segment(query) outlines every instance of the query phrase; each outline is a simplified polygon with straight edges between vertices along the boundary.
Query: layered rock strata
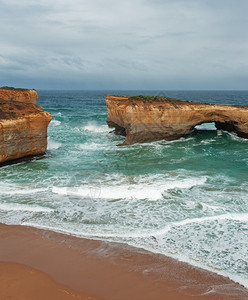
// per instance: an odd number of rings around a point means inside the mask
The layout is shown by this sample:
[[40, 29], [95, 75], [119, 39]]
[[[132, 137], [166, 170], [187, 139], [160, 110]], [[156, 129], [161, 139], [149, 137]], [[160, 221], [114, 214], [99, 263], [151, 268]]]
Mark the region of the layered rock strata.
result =
[[17, 89], [9, 87], [3, 87], [1, 88], [0, 89], [0, 99], [3, 99], [7, 101], [14, 101], [28, 103], [37, 104], [38, 99], [38, 95], [36, 91], [37, 90], [21, 89]]
[[175, 99], [163, 97], [149, 97], [139, 96], [127, 97], [107, 95], [105, 98], [108, 112], [107, 123], [110, 127], [115, 128], [115, 132], [125, 136], [125, 140], [122, 145], [130, 145], [136, 143], [150, 142], [160, 140], [175, 140], [188, 134], [193, 130], [196, 125], [215, 122], [216, 128], [236, 133], [239, 137], [248, 138], [248, 106], [221, 105], [193, 102], [183, 101]]
[[35, 104], [37, 102], [38, 96], [35, 90], [9, 90], [5, 89], [0, 89], [0, 165], [7, 162], [31, 156], [41, 155], [45, 153], [47, 146], [47, 128], [52, 118], [49, 112], [42, 111], [42, 107]]

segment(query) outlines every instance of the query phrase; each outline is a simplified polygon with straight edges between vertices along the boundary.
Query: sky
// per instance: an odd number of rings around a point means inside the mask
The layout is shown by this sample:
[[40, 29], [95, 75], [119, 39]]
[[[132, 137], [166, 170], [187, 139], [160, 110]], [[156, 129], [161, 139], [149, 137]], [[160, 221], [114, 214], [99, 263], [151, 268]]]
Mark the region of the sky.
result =
[[124, 1], [100, 0], [0, 0], [0, 85], [41, 89], [150, 89], [157, 90], [248, 90], [248, 0], [128, 0]]

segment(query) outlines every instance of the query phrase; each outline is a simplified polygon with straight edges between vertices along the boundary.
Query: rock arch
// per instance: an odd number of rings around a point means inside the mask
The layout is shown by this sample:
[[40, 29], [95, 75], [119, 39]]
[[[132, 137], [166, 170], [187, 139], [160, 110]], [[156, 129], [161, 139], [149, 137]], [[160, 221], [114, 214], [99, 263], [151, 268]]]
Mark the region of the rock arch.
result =
[[195, 126], [205, 123], [215, 123], [217, 129], [225, 130], [236, 133], [239, 137], [248, 138], [248, 106], [221, 105], [183, 101], [175, 99], [162, 97], [145, 97], [141, 96], [129, 97], [114, 96], [108, 95], [105, 97], [108, 113], [107, 122], [110, 127], [115, 128], [116, 133], [125, 136], [125, 140], [122, 145], [130, 145], [136, 143], [150, 142], [163, 139], [168, 140], [174, 140], [179, 138], [188, 134], [193, 130]]

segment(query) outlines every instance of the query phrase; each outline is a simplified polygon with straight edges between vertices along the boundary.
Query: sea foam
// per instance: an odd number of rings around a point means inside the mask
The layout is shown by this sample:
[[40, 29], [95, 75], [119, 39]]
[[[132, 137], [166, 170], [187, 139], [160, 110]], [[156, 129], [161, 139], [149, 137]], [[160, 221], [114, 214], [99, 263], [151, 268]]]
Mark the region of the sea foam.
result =
[[34, 188], [30, 186], [21, 185], [4, 183], [5, 182], [1, 182], [0, 185], [0, 194], [3, 195], [11, 195], [24, 194], [22, 195], [28, 194], [32, 194], [44, 192], [48, 190], [48, 188]]
[[53, 140], [49, 137], [48, 139], [48, 143], [47, 150], [55, 150], [60, 148], [61, 147], [61, 143], [57, 142]]
[[61, 121], [57, 120], [55, 120], [53, 119], [50, 123], [51, 126], [56, 127], [60, 125], [61, 125]]
[[16, 203], [1, 203], [0, 206], [0, 210], [7, 211], [12, 211], [37, 212], [51, 212], [54, 210], [46, 207], [43, 207], [35, 205], [20, 204]]
[[97, 124], [93, 122], [89, 122], [86, 126], [83, 127], [83, 130], [88, 131], [94, 133], [108, 133], [110, 130], [108, 126], [106, 125], [97, 125]]
[[52, 190], [53, 192], [61, 195], [74, 196], [85, 198], [106, 199], [110, 200], [119, 199], [131, 200], [136, 199], [146, 199], [151, 201], [155, 201], [163, 198], [163, 193], [167, 190], [178, 188], [184, 189], [185, 188], [190, 188], [196, 185], [200, 185], [205, 183], [207, 179], [206, 177], [196, 178], [190, 178], [182, 179], [178, 178], [173, 180], [167, 179], [158, 179], [158, 176], [152, 180], [151, 176], [138, 176], [130, 178], [126, 177], [122, 182], [112, 182], [112, 180], [105, 182], [104, 181], [91, 184], [92, 183], [71, 187], [58, 187], [54, 186]]

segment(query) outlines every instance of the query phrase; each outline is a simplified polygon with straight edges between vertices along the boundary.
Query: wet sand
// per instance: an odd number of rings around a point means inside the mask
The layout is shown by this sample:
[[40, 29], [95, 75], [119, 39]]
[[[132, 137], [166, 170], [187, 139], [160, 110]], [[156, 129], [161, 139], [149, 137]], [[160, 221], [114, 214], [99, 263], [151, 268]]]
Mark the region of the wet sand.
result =
[[33, 299], [40, 300], [52, 300], [56, 299], [65, 300], [97, 300], [90, 297], [83, 295], [72, 290], [67, 287], [57, 283], [44, 273], [23, 265], [12, 263], [0, 263], [0, 299], [33, 300]]
[[[50, 297], [45, 295], [42, 299], [72, 299], [141, 300], [188, 299], [248, 299], [248, 290], [228, 279], [218, 275], [189, 265], [161, 255], [155, 254], [123, 244], [83, 239], [39, 229], [21, 226], [11, 226], [0, 224], [0, 299], [18, 299], [15, 293], [36, 293], [37, 297], [46, 291]], [[62, 296], [75, 298], [64, 298], [59, 294], [52, 293], [61, 293], [61, 289], [67, 291]], [[36, 286], [37, 289], [30, 290], [30, 286]], [[31, 298], [24, 297], [23, 299], [34, 299], [33, 295]], [[33, 276], [28, 272], [33, 272]]]

